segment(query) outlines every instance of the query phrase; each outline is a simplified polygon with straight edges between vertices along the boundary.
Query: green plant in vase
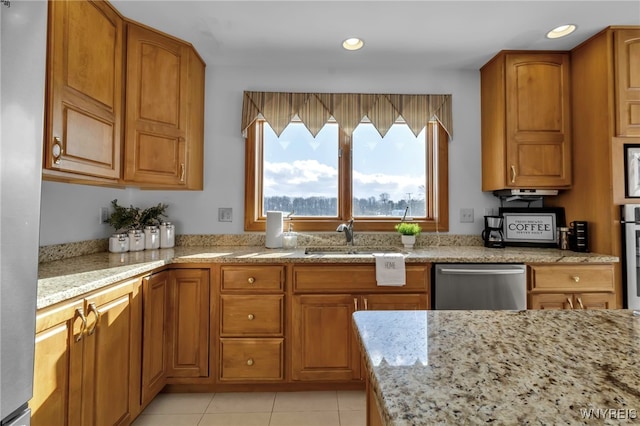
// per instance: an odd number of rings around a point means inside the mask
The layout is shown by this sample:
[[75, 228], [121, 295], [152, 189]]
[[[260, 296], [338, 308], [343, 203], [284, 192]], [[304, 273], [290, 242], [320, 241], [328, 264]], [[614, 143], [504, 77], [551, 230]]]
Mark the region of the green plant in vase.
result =
[[406, 249], [413, 249], [415, 242], [416, 236], [420, 234], [422, 228], [416, 223], [405, 222], [401, 222], [395, 225], [395, 229], [401, 236], [401, 240], [403, 244]]
[[143, 228], [146, 226], [159, 226], [161, 223], [161, 217], [167, 217], [165, 213], [168, 206], [164, 204], [160, 203], [158, 205], [139, 211], [138, 221], [141, 228]]
[[132, 229], [134, 229], [137, 223], [138, 210], [132, 206], [128, 207], [121, 206], [117, 204], [117, 199], [115, 199], [111, 202], [113, 211], [106, 221], [106, 223], [113, 227], [116, 233], [127, 232]]

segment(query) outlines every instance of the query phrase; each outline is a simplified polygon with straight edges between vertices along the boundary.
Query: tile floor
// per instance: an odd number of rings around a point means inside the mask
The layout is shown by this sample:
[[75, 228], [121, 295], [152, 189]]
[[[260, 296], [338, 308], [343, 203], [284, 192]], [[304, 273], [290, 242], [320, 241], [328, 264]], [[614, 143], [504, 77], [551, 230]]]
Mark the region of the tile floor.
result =
[[192, 393], [188, 394], [170, 393], [161, 393], [153, 400], [131, 426], [364, 426], [366, 422], [366, 403], [364, 391], [310, 391], [302, 392]]

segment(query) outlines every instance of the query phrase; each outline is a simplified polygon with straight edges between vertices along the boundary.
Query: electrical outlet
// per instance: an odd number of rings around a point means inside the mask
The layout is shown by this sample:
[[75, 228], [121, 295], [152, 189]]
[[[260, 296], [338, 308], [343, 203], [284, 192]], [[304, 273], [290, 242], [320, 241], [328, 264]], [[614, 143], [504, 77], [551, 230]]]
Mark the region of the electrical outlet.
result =
[[461, 208], [460, 211], [460, 222], [463, 223], [473, 223], [474, 221], [474, 212], [473, 208]]
[[110, 215], [108, 207], [101, 207], [99, 211], [99, 224], [105, 224], [107, 220], [108, 220]]
[[221, 222], [232, 222], [232, 208], [219, 208], [218, 211], [218, 221]]

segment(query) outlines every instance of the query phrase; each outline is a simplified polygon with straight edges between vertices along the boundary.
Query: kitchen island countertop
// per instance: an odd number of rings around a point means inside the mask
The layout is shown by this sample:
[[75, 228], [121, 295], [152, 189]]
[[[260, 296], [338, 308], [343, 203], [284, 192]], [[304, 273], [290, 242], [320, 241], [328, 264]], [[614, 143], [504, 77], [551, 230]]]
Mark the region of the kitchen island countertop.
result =
[[562, 311], [530, 310], [526, 311], [359, 311], [354, 314], [354, 323], [363, 353], [373, 399], [377, 402], [382, 423], [395, 426], [443, 424], [604, 424], [636, 423], [640, 414], [640, 318], [628, 310], [594, 310]]
[[[110, 284], [151, 271], [168, 264], [207, 263], [374, 263], [374, 257], [370, 255], [349, 255], [342, 253], [305, 255], [304, 248], [290, 249], [267, 249], [261, 246], [177, 246], [173, 248], [121, 253], [110, 253], [106, 252], [74, 257], [40, 264], [39, 271], [37, 309], [41, 308], [88, 293]], [[590, 253], [579, 253], [565, 250], [510, 247], [502, 249], [492, 249], [481, 246], [427, 246], [405, 252], [405, 262], [410, 263], [430, 262], [435, 263], [605, 263], [618, 262], [618, 258], [614, 256]]]

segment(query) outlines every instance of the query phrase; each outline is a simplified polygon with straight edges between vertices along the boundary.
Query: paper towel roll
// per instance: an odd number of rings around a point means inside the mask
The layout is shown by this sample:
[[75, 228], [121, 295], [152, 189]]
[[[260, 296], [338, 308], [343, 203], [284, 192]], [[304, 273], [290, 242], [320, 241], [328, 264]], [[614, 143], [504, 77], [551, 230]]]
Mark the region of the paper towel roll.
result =
[[279, 211], [267, 211], [266, 228], [266, 248], [281, 248], [283, 241], [283, 212]]

